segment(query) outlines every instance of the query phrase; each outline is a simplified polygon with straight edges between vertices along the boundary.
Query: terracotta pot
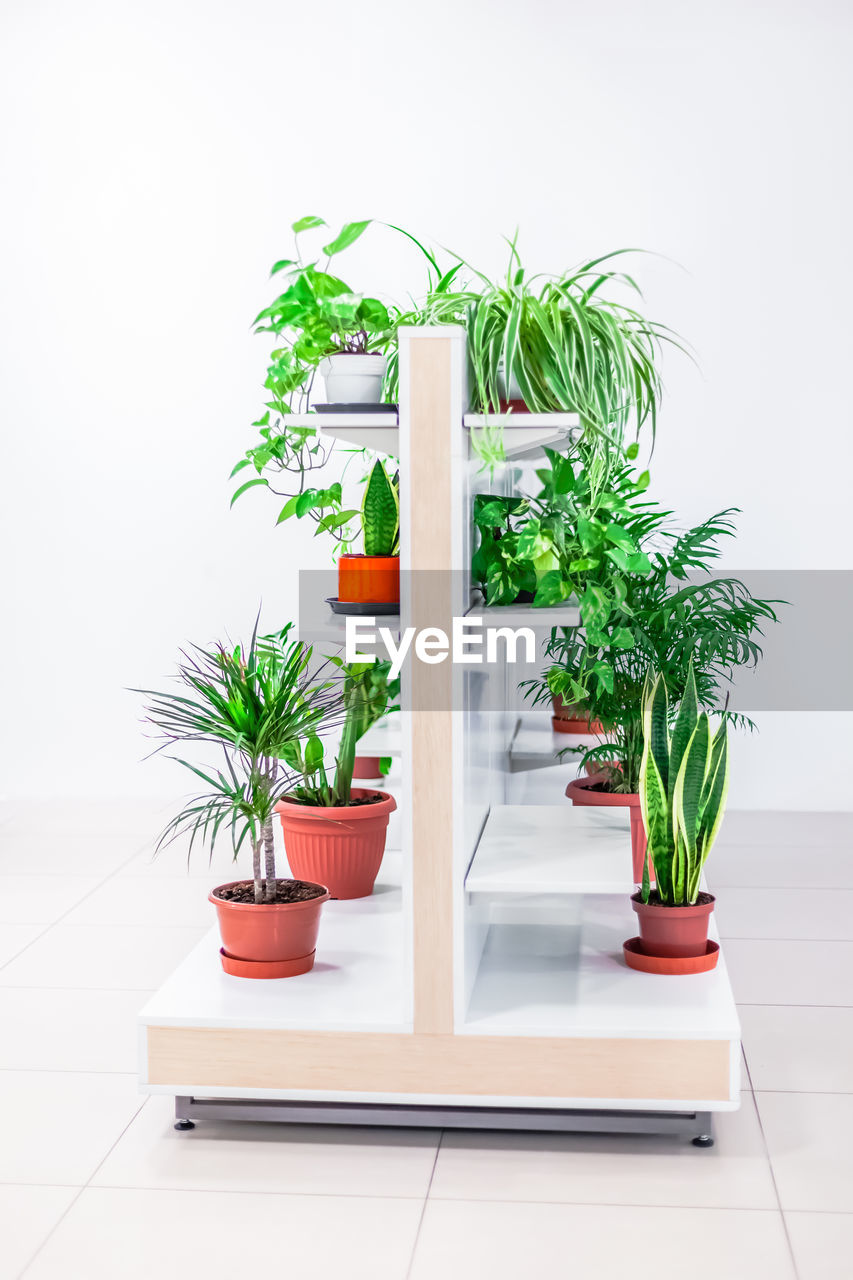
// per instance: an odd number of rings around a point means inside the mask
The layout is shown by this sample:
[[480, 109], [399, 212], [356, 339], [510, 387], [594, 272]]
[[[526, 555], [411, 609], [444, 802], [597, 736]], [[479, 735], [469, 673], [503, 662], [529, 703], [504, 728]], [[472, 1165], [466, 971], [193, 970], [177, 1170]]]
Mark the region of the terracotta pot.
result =
[[286, 853], [292, 874], [299, 879], [316, 880], [326, 885], [333, 899], [352, 899], [370, 895], [384, 854], [389, 814], [397, 808], [393, 797], [385, 792], [353, 788], [352, 797], [376, 796], [376, 802], [368, 805], [331, 807], [308, 806], [285, 800], [276, 805], [282, 825]]
[[713, 895], [707, 894], [708, 901], [688, 906], [671, 907], [652, 903], [645, 903], [635, 894], [630, 900], [639, 920], [641, 950], [647, 955], [665, 958], [684, 958], [704, 956], [708, 949], [708, 927], [715, 900]]
[[367, 756], [355, 755], [353, 771], [353, 778], [364, 779], [375, 779], [381, 777], [381, 757], [377, 756]]
[[322, 906], [331, 897], [327, 888], [318, 882], [309, 882], [322, 891], [321, 895], [305, 901], [290, 903], [239, 903], [218, 898], [217, 892], [229, 885], [221, 885], [210, 892], [209, 899], [216, 908], [223, 947], [221, 954], [223, 969], [237, 976], [260, 978], [277, 978], [308, 972], [313, 966]]
[[[591, 789], [606, 781], [606, 775], [599, 773], [583, 778], [576, 778], [568, 784], [565, 794], [577, 805], [600, 807], [629, 807], [632, 855], [632, 870], [633, 878], [636, 883], [641, 883], [646, 850], [646, 834], [642, 819], [639, 794], [598, 791]], [[649, 873], [650, 879], [654, 879], [654, 869], [650, 863]]]
[[554, 714], [552, 718], [552, 724], [554, 731], [562, 733], [584, 735], [590, 734], [599, 735], [604, 734], [604, 728], [601, 722], [596, 720], [590, 721], [583, 708], [572, 704], [566, 704], [560, 695], [553, 695], [552, 699]]
[[345, 554], [338, 558], [338, 600], [347, 603], [398, 603], [400, 598], [399, 556], [371, 556], [355, 554]]

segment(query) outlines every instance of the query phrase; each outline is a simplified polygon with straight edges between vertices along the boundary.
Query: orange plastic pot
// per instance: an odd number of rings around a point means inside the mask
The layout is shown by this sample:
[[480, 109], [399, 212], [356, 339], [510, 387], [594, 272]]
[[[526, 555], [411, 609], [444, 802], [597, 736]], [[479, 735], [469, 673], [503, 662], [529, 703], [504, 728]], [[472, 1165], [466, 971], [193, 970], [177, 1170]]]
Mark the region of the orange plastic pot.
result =
[[597, 720], [590, 721], [588, 715], [584, 715], [583, 708], [570, 704], [566, 704], [560, 695], [553, 695], [552, 701], [553, 705], [552, 727], [557, 732], [569, 734], [585, 735], [590, 734], [599, 735], [604, 733], [604, 728], [601, 722]]
[[399, 556], [371, 556], [355, 554], [345, 554], [338, 558], [338, 600], [345, 603], [398, 603], [400, 598]]
[[322, 908], [330, 896], [328, 889], [319, 882], [311, 881], [323, 894], [305, 901], [292, 903], [238, 903], [218, 898], [216, 893], [229, 885], [221, 885], [211, 891], [209, 898], [216, 908], [223, 947], [221, 955], [223, 969], [237, 976], [260, 978], [279, 978], [308, 972], [313, 966]]
[[[594, 774], [585, 778], [574, 779], [568, 785], [565, 793], [575, 805], [602, 807], [629, 807], [632, 856], [632, 877], [637, 884], [642, 882], [647, 840], [641, 812], [639, 793], [621, 793], [601, 791], [593, 789], [607, 780], [605, 774]], [[654, 880], [654, 869], [650, 862], [649, 875]]]
[[705, 956], [708, 950], [708, 930], [710, 915], [714, 908], [715, 898], [707, 893], [707, 901], [685, 906], [667, 906], [651, 903], [643, 903], [637, 895], [632, 896], [631, 904], [639, 919], [641, 949], [646, 955], [664, 958], [689, 958]]
[[334, 899], [351, 899], [370, 896], [384, 855], [389, 815], [397, 807], [393, 797], [385, 792], [352, 788], [352, 798], [376, 796], [375, 802], [368, 805], [331, 807], [309, 806], [282, 799], [276, 807], [282, 823], [285, 848], [291, 872], [296, 878], [324, 883]]

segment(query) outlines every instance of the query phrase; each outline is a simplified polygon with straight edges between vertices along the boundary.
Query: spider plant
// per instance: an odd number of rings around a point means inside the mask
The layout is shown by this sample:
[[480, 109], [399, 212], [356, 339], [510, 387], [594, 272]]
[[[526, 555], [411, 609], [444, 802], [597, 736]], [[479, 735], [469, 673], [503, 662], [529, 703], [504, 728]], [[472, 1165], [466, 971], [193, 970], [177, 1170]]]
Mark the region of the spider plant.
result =
[[341, 711], [341, 690], [335, 681], [326, 681], [311, 672], [312, 649], [289, 638], [290, 624], [278, 634], [258, 639], [257, 623], [248, 647], [217, 645], [209, 649], [195, 646], [183, 653], [176, 674], [177, 688], [165, 691], [137, 690], [149, 699], [145, 718], [163, 740], [157, 751], [188, 744], [213, 746], [223, 752], [225, 766], [220, 769], [172, 755], [206, 785], [204, 790], [190, 799], [164, 828], [157, 845], [157, 852], [180, 835], [188, 833], [190, 854], [196, 839], [209, 845], [211, 856], [218, 837], [228, 832], [235, 859], [247, 838], [252, 848], [255, 902], [273, 901], [276, 889], [273, 829], [275, 806], [293, 783], [293, 775], [282, 765], [291, 744], [303, 736], [331, 726]]
[[[467, 329], [473, 410], [485, 413], [496, 411], [508, 400], [520, 397], [528, 410], [536, 412], [575, 411], [588, 431], [621, 441], [631, 424], [636, 434], [647, 421], [654, 435], [662, 387], [659, 364], [664, 343], [686, 350], [677, 335], [665, 325], [646, 318], [638, 307], [605, 295], [612, 288], [643, 299], [635, 278], [618, 267], [616, 260], [637, 250], [621, 249], [587, 261], [562, 275], [529, 275], [521, 260], [515, 234], [509, 244], [509, 261], [505, 278], [497, 283], [453, 252], [456, 261], [450, 269], [442, 270], [435, 255], [411, 236], [429, 261], [430, 287], [425, 301], [398, 322], [428, 324], [461, 323]], [[459, 272], [470, 274], [467, 284], [458, 289]], [[392, 358], [388, 376], [393, 389], [396, 372]]]

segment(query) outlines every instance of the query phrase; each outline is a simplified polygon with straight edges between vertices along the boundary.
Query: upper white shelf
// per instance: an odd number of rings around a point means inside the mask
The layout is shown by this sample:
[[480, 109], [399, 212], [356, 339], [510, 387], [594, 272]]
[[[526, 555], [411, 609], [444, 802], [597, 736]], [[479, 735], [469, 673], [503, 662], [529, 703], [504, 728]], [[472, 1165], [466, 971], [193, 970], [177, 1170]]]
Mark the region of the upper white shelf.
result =
[[570, 601], [555, 606], [537, 607], [527, 604], [495, 605], [475, 604], [467, 612], [466, 616], [481, 618], [490, 625], [501, 625], [505, 623], [512, 626], [524, 625], [550, 629], [554, 627], [575, 627], [580, 625], [580, 614], [577, 605]]
[[581, 431], [580, 415], [568, 413], [523, 413], [464, 414], [463, 425], [468, 431], [482, 429], [488, 426], [501, 426], [503, 446], [507, 459], [533, 458], [540, 455], [543, 446], [559, 445]]
[[385, 757], [399, 757], [402, 751], [402, 734], [400, 712], [396, 712], [380, 718], [358, 741], [358, 754]]
[[631, 894], [636, 887], [632, 877], [630, 821], [627, 809], [573, 806], [568, 800], [559, 805], [504, 805], [491, 808], [464, 885], [469, 894]]
[[[464, 414], [463, 426], [469, 431], [501, 425], [504, 450], [508, 459], [536, 458], [544, 446], [559, 445], [581, 430], [579, 415], [569, 413], [537, 414], [533, 413], [487, 414]], [[293, 426], [309, 426], [319, 429], [322, 433], [360, 448], [366, 448], [395, 457], [399, 456], [399, 430], [397, 413], [326, 413], [291, 414], [286, 421]]]
[[292, 426], [313, 427], [319, 430], [325, 435], [339, 439], [360, 448], [365, 448], [397, 457], [399, 446], [398, 415], [394, 413], [313, 413], [296, 414], [287, 416], [287, 423]]
[[[334, 613], [323, 597], [313, 597], [300, 601], [298, 635], [300, 640], [310, 644], [328, 644], [338, 647], [344, 647], [346, 640], [346, 616]], [[398, 641], [401, 624], [399, 614], [375, 616], [375, 624], [377, 631], [380, 626], [389, 628]]]
[[547, 707], [543, 705], [539, 709], [521, 717], [510, 747], [510, 771], [514, 773], [546, 768], [562, 763], [571, 766], [579, 758], [568, 754], [562, 761], [558, 760], [558, 753], [568, 748], [587, 748], [597, 741], [594, 735], [557, 733], [551, 726], [551, 718]]

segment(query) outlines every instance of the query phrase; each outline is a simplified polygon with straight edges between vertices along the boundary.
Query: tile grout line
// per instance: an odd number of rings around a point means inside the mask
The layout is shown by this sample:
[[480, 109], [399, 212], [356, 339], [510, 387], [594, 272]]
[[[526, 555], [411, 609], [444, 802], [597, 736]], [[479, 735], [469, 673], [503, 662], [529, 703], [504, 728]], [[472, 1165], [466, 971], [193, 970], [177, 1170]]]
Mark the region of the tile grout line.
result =
[[774, 1167], [768, 1145], [758, 1098], [753, 1090], [754, 1105], [762, 1140], [781, 1219], [784, 1233], [790, 1256], [795, 1280], [799, 1280], [799, 1270], [793, 1248], [784, 1209], [782, 1205]]
[[[124, 868], [144, 851], [150, 843], [150, 837], [146, 837], [121, 863], [108, 873], [81, 898], [49, 924], [28, 943], [0, 966], [0, 974], [10, 964], [22, 956], [25, 952], [48, 934], [50, 930], [60, 923], [72, 912], [84, 903], [107, 883], [119, 875]], [[80, 989], [78, 988], [50, 988], [54, 989]]]
[[92, 1180], [137, 1118], [148, 1101], [148, 1095], [142, 1100], [120, 1132], [91, 1172], [86, 1182], [78, 1187], [77, 1193], [28, 1259], [24, 1266], [18, 1274], [15, 1280], [22, 1280], [28, 1270], [62, 1223], [77, 1203], [85, 1190], [90, 1188]]
[[412, 1247], [409, 1264], [406, 1273], [405, 1280], [410, 1280], [415, 1261], [416, 1253], [433, 1182], [442, 1143], [446, 1130], [441, 1129], [436, 1147], [435, 1156], [421, 1210]]

